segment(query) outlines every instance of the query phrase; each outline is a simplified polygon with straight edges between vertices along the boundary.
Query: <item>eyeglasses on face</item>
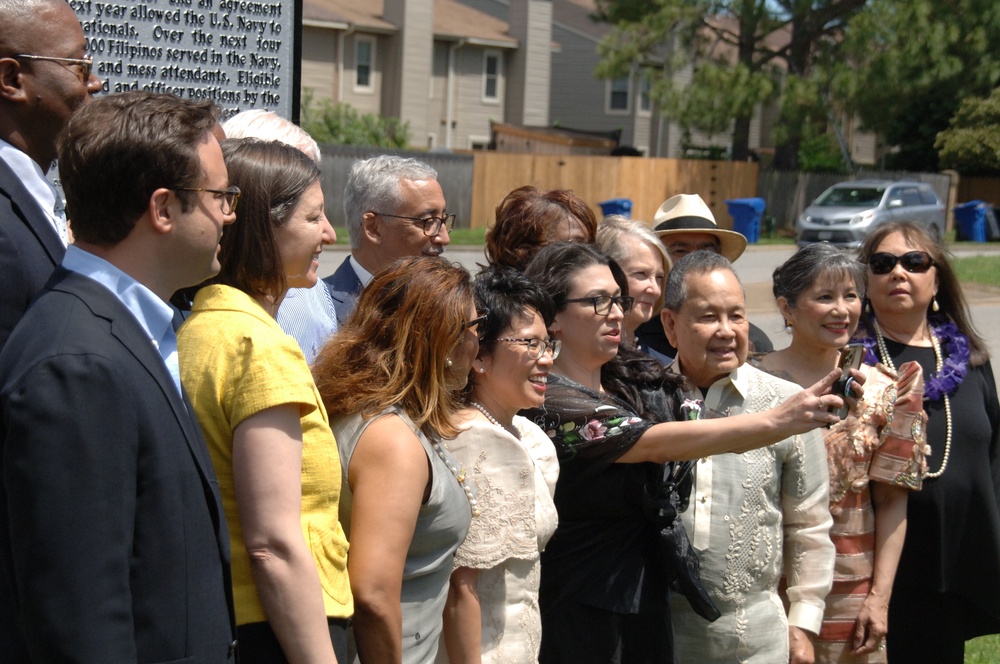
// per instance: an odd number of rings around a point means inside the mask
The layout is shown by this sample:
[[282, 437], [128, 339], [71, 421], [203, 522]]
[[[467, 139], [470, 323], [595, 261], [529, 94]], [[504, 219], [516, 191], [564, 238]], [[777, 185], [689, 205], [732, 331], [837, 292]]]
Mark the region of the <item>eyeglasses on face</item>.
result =
[[613, 305], [617, 305], [621, 310], [623, 315], [627, 315], [631, 312], [634, 301], [634, 297], [624, 296], [616, 296], [600, 295], [591, 297], [567, 299], [562, 301], [564, 303], [589, 303], [593, 305], [595, 314], [603, 316], [609, 315]]
[[82, 82], [86, 84], [89, 80], [91, 76], [93, 67], [93, 57], [89, 56], [85, 56], [82, 58], [72, 58], [36, 55], [32, 54], [17, 54], [12, 56], [15, 59], [24, 59], [40, 61], [50, 61], [62, 64], [73, 65], [80, 67], [79, 73]]
[[480, 325], [488, 321], [489, 311], [488, 307], [480, 310], [477, 310], [477, 317], [463, 324], [463, 330], [467, 330], [475, 328], [475, 332], [480, 340], [482, 339], [482, 332], [479, 328]]
[[235, 186], [231, 186], [224, 190], [220, 190], [204, 188], [193, 188], [177, 187], [173, 189], [176, 191], [203, 192], [212, 193], [221, 198], [223, 214], [233, 214], [236, 210], [241, 191], [239, 187]]
[[538, 359], [544, 354], [549, 354], [553, 360], [557, 358], [561, 349], [561, 340], [554, 340], [548, 341], [537, 338], [497, 338], [495, 341], [522, 344], [527, 347], [529, 357], [533, 359]]
[[421, 228], [425, 236], [432, 237], [437, 235], [441, 232], [442, 227], [446, 227], [449, 232], [453, 229], [456, 216], [455, 214], [446, 214], [440, 217], [432, 216], [418, 218], [377, 212], [373, 213], [380, 216], [406, 220]]
[[908, 273], [926, 273], [935, 263], [929, 254], [923, 251], [912, 251], [899, 256], [884, 252], [874, 253], [868, 260], [869, 267], [874, 275], [884, 275], [890, 273], [899, 262]]

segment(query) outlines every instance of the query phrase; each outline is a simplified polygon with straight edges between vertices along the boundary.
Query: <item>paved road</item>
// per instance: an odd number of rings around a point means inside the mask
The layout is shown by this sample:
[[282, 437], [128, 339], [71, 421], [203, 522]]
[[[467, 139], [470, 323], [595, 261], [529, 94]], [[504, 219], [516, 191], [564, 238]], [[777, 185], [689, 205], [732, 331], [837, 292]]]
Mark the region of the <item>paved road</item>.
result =
[[[784, 245], [764, 245], [750, 247], [736, 264], [736, 269], [747, 290], [749, 311], [753, 322], [764, 330], [778, 349], [788, 346], [790, 339], [783, 329], [783, 320], [776, 310], [771, 292], [771, 275], [774, 269], [794, 253], [795, 247]], [[985, 336], [991, 352], [994, 373], [1000, 383], [1000, 290], [971, 285], [966, 287], [966, 293], [973, 311], [973, 320], [978, 330]], [[474, 273], [485, 260], [482, 249], [477, 247], [454, 247], [445, 252], [448, 258], [460, 263]], [[323, 276], [331, 274], [346, 257], [348, 249], [347, 245], [337, 245], [328, 248], [321, 257], [319, 274]], [[985, 244], [981, 249], [962, 248], [954, 252], [957, 256], [984, 254], [996, 256], [1000, 271], [1000, 244]]]

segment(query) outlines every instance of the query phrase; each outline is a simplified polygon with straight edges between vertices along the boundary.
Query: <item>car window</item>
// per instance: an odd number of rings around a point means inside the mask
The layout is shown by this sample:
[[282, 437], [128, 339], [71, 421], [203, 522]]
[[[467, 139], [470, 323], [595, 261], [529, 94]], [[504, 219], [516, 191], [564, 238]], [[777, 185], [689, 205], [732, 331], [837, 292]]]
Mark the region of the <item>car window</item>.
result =
[[835, 187], [826, 191], [816, 200], [815, 205], [819, 206], [874, 207], [880, 203], [885, 189], [881, 187]]
[[899, 196], [902, 200], [904, 206], [917, 206], [921, 204], [920, 196], [917, 187], [904, 187], [899, 190]]
[[937, 205], [939, 201], [938, 200], [935, 193], [928, 187], [921, 187], [919, 190], [920, 199], [922, 204], [927, 205]]

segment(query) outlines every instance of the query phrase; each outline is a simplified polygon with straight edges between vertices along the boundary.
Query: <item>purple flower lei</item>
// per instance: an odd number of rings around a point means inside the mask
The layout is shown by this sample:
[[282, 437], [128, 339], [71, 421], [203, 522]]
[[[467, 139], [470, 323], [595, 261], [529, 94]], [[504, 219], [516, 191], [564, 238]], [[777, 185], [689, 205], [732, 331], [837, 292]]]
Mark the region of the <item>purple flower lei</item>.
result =
[[[930, 374], [925, 383], [925, 399], [932, 401], [940, 400], [946, 395], [952, 395], [967, 375], [971, 356], [967, 337], [959, 331], [957, 326], [953, 321], [946, 319], [930, 326], [933, 334], [937, 339], [944, 356], [940, 373]], [[874, 365], [881, 361], [877, 354], [877, 339], [867, 328], [865, 334], [854, 339], [866, 347], [865, 363]]]

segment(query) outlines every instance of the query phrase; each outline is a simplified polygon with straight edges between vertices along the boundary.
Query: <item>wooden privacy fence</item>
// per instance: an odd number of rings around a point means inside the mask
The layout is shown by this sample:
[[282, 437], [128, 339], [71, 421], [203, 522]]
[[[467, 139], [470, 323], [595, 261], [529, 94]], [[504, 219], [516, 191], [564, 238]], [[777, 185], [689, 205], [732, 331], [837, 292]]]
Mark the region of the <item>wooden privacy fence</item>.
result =
[[600, 220], [601, 214], [598, 202], [614, 198], [627, 198], [633, 200], [632, 218], [651, 223], [656, 210], [668, 197], [681, 193], [699, 194], [711, 208], [721, 228], [732, 228], [732, 220], [724, 203], [725, 199], [753, 197], [757, 195], [758, 166], [754, 163], [624, 157], [517, 154], [478, 152], [474, 154], [474, 168], [472, 192], [471, 228], [493, 225], [495, 205], [511, 190], [524, 185], [531, 185], [541, 189], [570, 189], [588, 203]]
[[959, 180], [957, 197], [959, 204], [975, 200], [982, 200], [994, 207], [1000, 207], [1000, 178], [994, 177], [974, 177], [964, 176]]

